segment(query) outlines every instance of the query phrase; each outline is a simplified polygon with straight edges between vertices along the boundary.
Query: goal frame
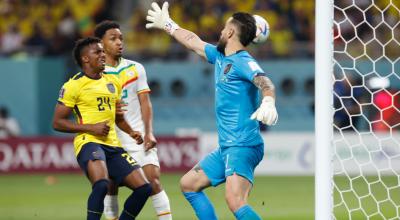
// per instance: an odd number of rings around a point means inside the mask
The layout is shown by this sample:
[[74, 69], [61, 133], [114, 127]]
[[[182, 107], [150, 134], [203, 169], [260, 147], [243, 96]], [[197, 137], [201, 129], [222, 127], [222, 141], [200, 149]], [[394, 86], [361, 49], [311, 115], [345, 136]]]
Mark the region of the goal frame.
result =
[[315, 102], [315, 174], [315, 220], [324, 220], [333, 219], [333, 166], [332, 162], [333, 156], [332, 142], [333, 138], [333, 116], [332, 112], [333, 102], [333, 21], [333, 0], [316, 0], [315, 15], [316, 19], [315, 32]]

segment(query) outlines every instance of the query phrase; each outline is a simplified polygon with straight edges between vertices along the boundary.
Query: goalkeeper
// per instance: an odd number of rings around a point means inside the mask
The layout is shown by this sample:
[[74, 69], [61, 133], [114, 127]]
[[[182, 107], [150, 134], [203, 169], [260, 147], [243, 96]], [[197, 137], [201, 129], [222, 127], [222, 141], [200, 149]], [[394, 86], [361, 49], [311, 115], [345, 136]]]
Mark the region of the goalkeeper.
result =
[[[264, 156], [264, 146], [259, 127], [258, 121], [268, 125], [274, 125], [278, 118], [275, 106], [275, 98], [274, 85], [255, 60], [244, 48], [254, 40], [256, 33], [255, 17], [247, 13], [238, 12], [228, 19], [222, 32], [219, 41], [216, 46], [204, 42], [195, 34], [178, 26], [169, 16], [168, 9], [168, 3], [164, 2], [161, 10], [157, 3], [152, 2], [152, 9], [148, 11], [146, 28], [156, 28], [164, 30], [184, 46], [205, 58], [210, 63], [215, 64], [215, 101], [219, 146], [202, 160], [191, 170], [186, 173], [180, 180], [181, 190], [195, 211], [198, 218], [202, 220], [212, 220], [217, 218], [213, 206], [202, 190], [210, 186], [217, 186], [226, 181], [226, 200], [230, 210], [234, 213], [236, 219], [251, 220], [262, 219], [247, 203], [247, 199], [254, 181], [254, 170]], [[263, 98], [261, 103], [258, 107], [260, 90]]]

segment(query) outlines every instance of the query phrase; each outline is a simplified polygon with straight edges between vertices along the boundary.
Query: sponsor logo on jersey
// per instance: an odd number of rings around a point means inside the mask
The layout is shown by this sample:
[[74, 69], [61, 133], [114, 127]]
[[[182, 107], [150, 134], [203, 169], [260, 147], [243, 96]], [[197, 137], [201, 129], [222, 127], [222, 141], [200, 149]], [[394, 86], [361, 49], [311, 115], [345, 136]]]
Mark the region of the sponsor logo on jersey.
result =
[[107, 86], [108, 90], [112, 93], [115, 93], [115, 88], [113, 84], [112, 83], [108, 83]]

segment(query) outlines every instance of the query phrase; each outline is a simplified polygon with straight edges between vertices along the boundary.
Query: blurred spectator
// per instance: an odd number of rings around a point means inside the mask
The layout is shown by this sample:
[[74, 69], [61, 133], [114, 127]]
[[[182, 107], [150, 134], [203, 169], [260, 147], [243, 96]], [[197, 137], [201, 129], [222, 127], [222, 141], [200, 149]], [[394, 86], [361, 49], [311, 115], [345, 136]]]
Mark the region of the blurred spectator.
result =
[[53, 39], [50, 41], [48, 49], [46, 53], [46, 55], [55, 56], [68, 54], [71, 48], [73, 48], [75, 39], [76, 39], [80, 36], [79, 35], [76, 22], [73, 18], [71, 13], [69, 9], [66, 9], [60, 19], [61, 19], [54, 33]]
[[91, 35], [95, 25], [94, 19], [99, 12], [102, 12], [102, 9], [104, 5], [104, 1], [102, 0], [68, 0], [68, 5], [74, 18], [77, 21], [79, 32], [82, 36], [87, 36]]
[[384, 131], [389, 131], [393, 129], [400, 130], [400, 94], [397, 89], [390, 88], [390, 81], [386, 78], [374, 77], [369, 80], [369, 88], [374, 91], [373, 100], [373, 104], [377, 107], [377, 111], [372, 111], [373, 109], [368, 113], [373, 114], [371, 117], [373, 121], [372, 126], [373, 131], [383, 132]]
[[6, 55], [12, 55], [17, 52], [21, 51], [23, 46], [23, 38], [17, 26], [16, 25], [12, 25], [11, 27], [10, 25], [8, 32], [7, 32], [2, 36], [1, 43], [1, 52]]
[[71, 12], [68, 8], [64, 13], [57, 27], [58, 30], [61, 35], [66, 37], [68, 38], [72, 38], [76, 36], [77, 29], [77, 25], [76, 22], [72, 16]]
[[47, 49], [48, 45], [48, 39], [46, 39], [41, 28], [38, 23], [34, 23], [33, 28], [33, 34], [26, 40], [25, 44], [27, 47], [29, 52], [30, 51], [34, 51], [33, 54], [43, 54], [43, 52]]
[[308, 41], [313, 38], [312, 37], [314, 32], [312, 22], [313, 22], [314, 4], [312, 1], [293, 1], [293, 5], [290, 14], [289, 19], [290, 25], [296, 40], [299, 41]]
[[278, 20], [276, 25], [273, 31], [274, 31], [270, 38], [274, 54], [279, 57], [289, 57], [291, 56], [293, 52], [291, 48], [294, 37], [293, 33], [288, 27], [288, 23], [287, 18], [283, 17]]
[[358, 86], [362, 85], [362, 81], [354, 75], [350, 74], [346, 74], [343, 79], [336, 80], [334, 84], [334, 107], [335, 111], [334, 116], [334, 124], [338, 129], [343, 130], [357, 130], [361, 129], [359, 122], [359, 117], [358, 117], [361, 113], [361, 108], [359, 100], [363, 100], [363, 90]]
[[0, 107], [0, 139], [8, 138], [9, 137], [15, 137], [20, 135], [20, 128], [18, 123], [17, 120], [9, 116], [9, 113], [7, 108], [3, 106], [4, 107]]
[[373, 131], [381, 131], [400, 130], [400, 93], [397, 92], [400, 90], [391, 89], [388, 91], [381, 91], [374, 96], [374, 103], [381, 109], [382, 113], [379, 115], [377, 117], [378, 122], [373, 124]]

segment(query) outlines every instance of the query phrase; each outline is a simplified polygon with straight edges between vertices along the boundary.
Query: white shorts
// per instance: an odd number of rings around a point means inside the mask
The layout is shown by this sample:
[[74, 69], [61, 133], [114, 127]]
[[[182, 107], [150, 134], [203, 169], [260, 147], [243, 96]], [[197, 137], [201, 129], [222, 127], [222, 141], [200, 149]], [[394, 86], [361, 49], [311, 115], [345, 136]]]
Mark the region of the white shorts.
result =
[[159, 161], [157, 153], [157, 148], [153, 148], [145, 152], [143, 148], [139, 150], [130, 150], [126, 151], [143, 167], [143, 166], [151, 164], [156, 166], [159, 167], [160, 167]]

